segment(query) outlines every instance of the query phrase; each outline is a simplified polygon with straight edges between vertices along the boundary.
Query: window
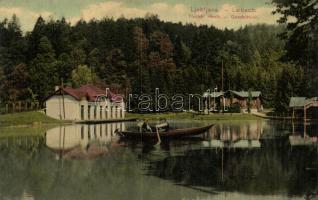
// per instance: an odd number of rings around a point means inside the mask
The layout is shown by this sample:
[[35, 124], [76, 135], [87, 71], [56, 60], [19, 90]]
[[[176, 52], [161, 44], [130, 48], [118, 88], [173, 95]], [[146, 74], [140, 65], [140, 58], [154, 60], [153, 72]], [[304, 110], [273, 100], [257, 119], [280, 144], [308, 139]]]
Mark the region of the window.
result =
[[108, 107], [106, 105], [105, 110], [105, 114], [107, 120], [109, 116], [108, 115]]
[[88, 119], [90, 119], [90, 111], [91, 107], [92, 106], [88, 105]]
[[117, 105], [115, 108], [115, 118], [118, 118], [118, 112], [119, 110]]
[[103, 108], [104, 107], [100, 106], [100, 119], [104, 118], [103, 117], [103, 111], [102, 113]]
[[97, 117], [97, 106], [94, 106], [94, 119], [98, 118]]
[[84, 120], [84, 105], [81, 105], [81, 120]]

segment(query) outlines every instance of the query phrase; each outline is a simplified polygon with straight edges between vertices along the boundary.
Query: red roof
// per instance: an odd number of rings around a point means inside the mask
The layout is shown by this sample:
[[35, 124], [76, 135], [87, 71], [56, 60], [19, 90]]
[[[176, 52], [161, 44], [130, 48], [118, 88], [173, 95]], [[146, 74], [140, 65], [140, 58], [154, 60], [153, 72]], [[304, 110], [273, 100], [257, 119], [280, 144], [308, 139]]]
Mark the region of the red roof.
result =
[[[61, 92], [62, 91], [78, 100], [80, 100], [84, 97], [89, 101], [96, 101], [96, 98], [99, 96], [106, 96], [106, 90], [107, 89], [103, 90], [93, 85], [83, 85], [79, 88], [73, 88], [69, 87], [61, 88], [46, 98], [47, 99], [48, 99], [52, 96]], [[123, 98], [121, 95], [116, 95], [109, 91], [107, 95], [109, 95], [106, 97], [110, 98], [111, 101], [120, 102], [124, 99]]]

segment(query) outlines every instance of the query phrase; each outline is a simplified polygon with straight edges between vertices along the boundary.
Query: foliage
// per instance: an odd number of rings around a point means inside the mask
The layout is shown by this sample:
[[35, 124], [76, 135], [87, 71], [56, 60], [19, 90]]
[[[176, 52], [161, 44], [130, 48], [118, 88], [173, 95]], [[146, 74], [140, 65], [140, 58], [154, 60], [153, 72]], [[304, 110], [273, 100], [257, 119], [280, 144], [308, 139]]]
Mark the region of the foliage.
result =
[[72, 86], [75, 87], [79, 87], [82, 85], [88, 84], [92, 84], [97, 82], [97, 75], [90, 69], [85, 65], [79, 65], [77, 68], [72, 71]]
[[288, 51], [284, 57], [285, 60], [290, 60], [294, 61], [298, 65], [304, 67], [306, 75], [308, 79], [307, 81], [309, 84], [307, 90], [310, 89], [311, 96], [317, 96], [318, 94], [317, 86], [318, 82], [318, 54], [317, 50], [318, 46], [318, 0], [307, 0], [303, 1], [293, 0], [272, 0], [273, 4], [277, 7], [274, 13], [280, 14], [280, 18], [278, 21], [279, 23], [286, 24], [286, 29], [280, 36], [286, 40], [285, 49]]
[[[284, 87], [298, 88], [287, 94], [306, 96], [313, 87], [314, 77], [308, 75], [306, 66], [300, 66], [280, 59], [286, 54], [285, 48], [290, 53], [285, 40], [276, 36], [286, 30], [283, 26], [265, 25], [261, 24], [246, 26], [236, 30], [219, 30], [212, 26], [175, 23], [162, 21], [156, 16], [148, 15], [144, 18], [129, 19], [121, 18], [116, 20], [107, 18], [88, 21], [80, 20], [76, 25], [71, 25], [63, 19], [45, 21], [42, 17], [38, 18], [32, 31], [22, 34], [18, 19], [14, 16], [9, 20], [5, 19], [0, 24], [0, 89], [6, 88], [4, 93], [0, 95], [2, 102], [13, 101], [34, 98], [41, 101], [53, 90], [55, 85], [60, 85], [62, 81], [77, 86], [82, 84], [99, 82], [105, 85], [112, 85], [126, 93], [145, 93], [153, 94], [156, 88], [168, 95], [178, 93], [185, 94], [201, 94], [208, 89], [217, 87], [222, 89], [222, 63], [224, 70], [223, 90], [261, 90], [264, 107], [280, 107], [286, 109], [286, 101], [283, 107], [276, 105], [281, 96], [280, 91], [289, 90]], [[290, 70], [291, 86], [281, 84], [283, 73]], [[23, 77], [23, 83], [12, 81], [10, 77]]]

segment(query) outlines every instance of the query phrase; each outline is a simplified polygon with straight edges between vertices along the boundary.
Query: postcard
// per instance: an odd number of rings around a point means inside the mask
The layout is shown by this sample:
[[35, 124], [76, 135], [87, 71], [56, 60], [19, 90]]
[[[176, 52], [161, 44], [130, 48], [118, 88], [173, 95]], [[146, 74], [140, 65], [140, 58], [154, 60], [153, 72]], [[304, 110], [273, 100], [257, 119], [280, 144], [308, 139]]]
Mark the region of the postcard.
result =
[[169, 199], [177, 200], [240, 199], [318, 199], [318, 7], [318, 0], [276, 0], [109, 0], [0, 0], [0, 199], [11, 200], [40, 200], [44, 199], [91, 200], [108, 199], [112, 200]]

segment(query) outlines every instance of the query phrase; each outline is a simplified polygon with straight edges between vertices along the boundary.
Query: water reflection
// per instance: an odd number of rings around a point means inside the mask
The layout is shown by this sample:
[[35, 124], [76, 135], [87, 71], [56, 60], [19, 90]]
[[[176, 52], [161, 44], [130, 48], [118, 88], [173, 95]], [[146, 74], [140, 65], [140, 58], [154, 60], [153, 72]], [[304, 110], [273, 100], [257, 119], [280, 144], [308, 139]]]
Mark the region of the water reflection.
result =
[[[149, 160], [148, 174], [172, 181], [176, 184], [200, 190], [212, 195], [225, 192], [229, 199], [240, 198], [245, 195], [253, 195], [253, 199], [260, 195], [264, 198], [268, 198], [272, 195], [279, 197], [286, 197], [293, 198], [301, 196], [307, 199], [318, 199], [318, 149], [316, 137], [311, 126], [310, 128], [311, 132], [301, 133], [292, 132], [292, 127], [290, 123], [283, 123], [260, 121], [261, 122], [232, 124], [218, 124], [209, 131], [206, 141], [203, 141], [201, 147], [184, 151], [184, 153], [175, 156], [171, 155], [160, 160]], [[310, 143], [296, 143], [292, 137], [297, 137], [302, 140], [309, 140]], [[240, 195], [235, 194], [237, 191]]]
[[[48, 130], [44, 136], [4, 138], [0, 139], [0, 199], [79, 199], [161, 199], [309, 199], [317, 199], [318, 187], [318, 161], [317, 128], [317, 124], [307, 124], [305, 133], [303, 123], [296, 124], [268, 121], [249, 121], [245, 122], [236, 122], [218, 123], [203, 136], [192, 140], [168, 141], [156, 146], [138, 141], [128, 141], [119, 144], [119, 138], [113, 134], [116, 128], [124, 130], [134, 126], [134, 123], [120, 123], [89, 125], [77, 125], [59, 126]], [[211, 122], [171, 121], [173, 127], [188, 127], [204, 125]], [[310, 140], [310, 143], [294, 143], [295, 140]]]
[[44, 137], [42, 136], [20, 136], [18, 137], [13, 137], [1, 138], [0, 141], [0, 148], [4, 149], [9, 148], [17, 147], [26, 148], [35, 148], [35, 149], [41, 146], [44, 142]]
[[77, 124], [75, 125], [61, 126], [48, 130], [45, 135], [46, 144], [47, 148], [56, 153], [57, 159], [65, 158], [78, 159], [91, 159], [105, 154], [109, 151], [109, 147], [112, 143], [114, 138], [114, 131], [117, 129], [121, 130], [125, 130], [125, 123], [110, 123], [108, 124], [92, 124], [88, 125], [80, 124], [82, 125]]
[[313, 145], [317, 145], [318, 139], [318, 124], [312, 123], [302, 124], [304, 123], [292, 123], [291, 126], [291, 133], [289, 136], [289, 140], [291, 145], [294, 146], [298, 146], [309, 145], [309, 146]]
[[203, 147], [218, 148], [260, 148], [260, 139], [263, 132], [264, 127], [265, 123], [262, 121], [257, 121], [253, 123], [228, 124], [218, 124], [213, 127], [209, 132], [207, 141], [203, 142]]

